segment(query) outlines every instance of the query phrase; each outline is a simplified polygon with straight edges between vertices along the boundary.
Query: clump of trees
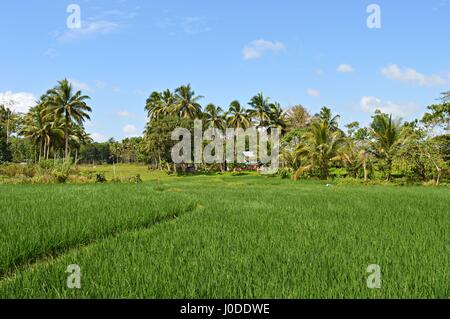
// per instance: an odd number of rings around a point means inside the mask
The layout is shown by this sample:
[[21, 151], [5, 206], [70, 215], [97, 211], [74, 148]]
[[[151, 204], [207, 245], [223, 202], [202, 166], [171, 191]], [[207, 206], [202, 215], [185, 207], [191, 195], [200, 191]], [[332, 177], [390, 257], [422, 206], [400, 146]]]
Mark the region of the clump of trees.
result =
[[[84, 128], [84, 122], [89, 119], [91, 108], [88, 104], [89, 98], [80, 91], [75, 91], [67, 80], [62, 80], [53, 88], [47, 91], [27, 114], [16, 114], [4, 106], [0, 106], [0, 162], [36, 162], [52, 159], [74, 159], [75, 163], [145, 163], [159, 169], [176, 170], [171, 159], [171, 150], [175, 142], [171, 140], [171, 132], [178, 127], [192, 128], [194, 119], [202, 119], [206, 129], [212, 127], [224, 131], [228, 128], [269, 127], [281, 128], [282, 135], [282, 146], [280, 158], [282, 165], [281, 174], [295, 179], [347, 177], [363, 181], [405, 179], [409, 181], [432, 181], [437, 185], [449, 178], [450, 156], [450, 92], [444, 93], [438, 103], [430, 105], [422, 118], [408, 123], [376, 110], [369, 126], [363, 127], [356, 121], [340, 127], [340, 117], [327, 107], [322, 108], [318, 114], [312, 115], [301, 104], [283, 110], [281, 105], [260, 93], [255, 95], [245, 104], [235, 100], [224, 108], [211, 103], [203, 107], [201, 103], [205, 97], [196, 94], [189, 85], [181, 86], [173, 91], [152, 92], [146, 101], [145, 108], [149, 119], [142, 137], [128, 138], [121, 141], [110, 140], [104, 143], [94, 143]], [[216, 166], [212, 169], [223, 169], [223, 166]]]
[[293, 131], [299, 141], [292, 145], [292, 134], [286, 134], [284, 149], [282, 153], [285, 165], [292, 173], [294, 179], [315, 176], [325, 180], [341, 169], [341, 175], [356, 178], [360, 178], [366, 181], [370, 178], [383, 178], [390, 182], [394, 177], [405, 178], [410, 181], [423, 181], [434, 180], [435, 184], [439, 185], [445, 173], [448, 179], [450, 162], [449, 157], [450, 137], [449, 133], [450, 106], [448, 98], [449, 93], [445, 93], [441, 104], [429, 106], [428, 111], [421, 120], [402, 123], [400, 119], [393, 119], [392, 115], [385, 114], [379, 111], [375, 112], [370, 126], [361, 128], [357, 121], [346, 125], [347, 133], [340, 129], [338, 125], [339, 116], [332, 116], [330, 109], [324, 107], [320, 113], [304, 121], [305, 125]]
[[200, 104], [203, 97], [197, 95], [188, 84], [173, 91], [153, 92], [147, 100], [145, 108], [148, 113], [148, 121], [143, 142], [146, 157], [152, 159], [155, 165], [161, 168], [171, 162], [170, 150], [174, 143], [170, 139], [170, 133], [176, 126], [191, 127], [193, 119], [203, 119], [206, 126], [224, 130], [228, 128], [247, 128], [251, 125], [280, 128], [283, 135], [283, 146], [281, 152], [283, 170], [295, 179], [315, 177], [322, 179], [339, 176], [350, 177], [367, 181], [371, 179], [383, 179], [390, 181], [396, 178], [405, 178], [410, 181], [424, 181], [433, 180], [438, 185], [445, 173], [448, 179], [449, 155], [449, 99], [450, 93], [444, 93], [439, 104], [429, 106], [428, 111], [422, 119], [407, 123], [379, 111], [375, 112], [369, 127], [360, 127], [359, 122], [353, 122], [345, 126], [346, 132], [339, 127], [340, 115], [333, 115], [330, 108], [324, 107], [317, 115], [312, 115], [303, 107], [299, 105], [283, 110], [279, 103], [273, 102], [261, 93], [251, 98], [246, 107], [238, 101], [231, 101], [227, 111], [213, 104], [208, 104], [203, 110]]
[[3, 106], [0, 109], [0, 125], [3, 129], [3, 136], [8, 150], [0, 152], [0, 158], [9, 154], [9, 161], [13, 160], [22, 162], [27, 161], [37, 162], [50, 159], [68, 159], [73, 156], [76, 162], [81, 145], [92, 142], [83, 125], [86, 120], [90, 119], [89, 114], [92, 110], [87, 103], [89, 96], [83, 95], [81, 91], [75, 91], [67, 79], [58, 82], [56, 86], [43, 94], [35, 106], [31, 108], [27, 114], [15, 114], [10, 109]]

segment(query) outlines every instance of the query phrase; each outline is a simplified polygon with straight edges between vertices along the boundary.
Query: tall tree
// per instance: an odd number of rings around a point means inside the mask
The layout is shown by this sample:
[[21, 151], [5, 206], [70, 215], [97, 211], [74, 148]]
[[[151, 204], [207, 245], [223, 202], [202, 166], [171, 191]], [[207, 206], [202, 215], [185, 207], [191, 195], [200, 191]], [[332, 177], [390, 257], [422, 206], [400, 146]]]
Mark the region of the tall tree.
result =
[[149, 97], [146, 101], [145, 110], [146, 110], [148, 115], [148, 119], [151, 121], [156, 120], [163, 112], [164, 111], [162, 101], [161, 94], [155, 91], [151, 93]]
[[270, 123], [269, 121], [270, 126], [280, 129], [283, 136], [286, 132], [287, 125], [285, 112], [281, 107], [280, 103], [275, 102], [270, 105], [269, 113]]
[[373, 139], [371, 145], [372, 151], [376, 157], [384, 161], [385, 162], [387, 174], [386, 173], [387, 180], [390, 180], [392, 176], [392, 166], [394, 157], [400, 145], [402, 128], [399, 121], [395, 121], [392, 119], [392, 115], [388, 115], [377, 111], [373, 117], [373, 120], [371, 126], [371, 135]]
[[202, 108], [198, 101], [204, 97], [202, 96], [196, 96], [190, 85], [189, 84], [184, 86], [177, 88], [175, 92], [176, 100], [172, 108], [172, 114], [177, 114], [182, 118], [186, 118], [195, 119], [199, 117], [202, 111]]
[[258, 125], [259, 127], [266, 126], [270, 120], [270, 99], [263, 96], [263, 93], [259, 93], [253, 97], [252, 98], [248, 104], [249, 104], [251, 108], [249, 111], [249, 115], [254, 118], [258, 121]]
[[225, 128], [225, 122], [222, 108], [218, 107], [213, 104], [208, 104], [205, 109], [205, 111], [206, 123], [208, 127], [215, 128], [222, 130]]
[[450, 134], [450, 102], [445, 102], [445, 101], [441, 104], [434, 104], [427, 107], [428, 111], [422, 118], [422, 122], [428, 127], [433, 129], [437, 128], [442, 129], [448, 133], [446, 134]]
[[286, 118], [287, 124], [290, 129], [303, 129], [307, 127], [307, 126], [311, 121], [311, 116], [307, 110], [302, 106], [300, 104], [289, 109], [286, 114]]
[[0, 122], [4, 126], [5, 130], [6, 140], [7, 144], [12, 133], [16, 131], [19, 125], [20, 117], [17, 113], [13, 112], [11, 108], [3, 105], [0, 105]]
[[229, 109], [227, 113], [227, 123], [229, 127], [246, 129], [247, 128], [251, 126], [251, 121], [248, 115], [248, 113], [246, 109], [242, 107], [239, 101], [235, 100], [235, 101], [231, 102]]
[[323, 107], [318, 115], [317, 113], [316, 116], [319, 120], [327, 125], [331, 131], [337, 131], [338, 129], [338, 124], [340, 117], [339, 115], [333, 116], [330, 108], [327, 107]]
[[[1, 120], [0, 123], [0, 164], [4, 162], [8, 162], [12, 160], [12, 155], [10, 151], [9, 145], [7, 137], [7, 132], [6, 125], [5, 121]], [[4, 108], [0, 108], [0, 116], [2, 117], [6, 114], [6, 109]]]
[[331, 161], [335, 158], [341, 145], [342, 137], [340, 130], [333, 131], [330, 129], [329, 122], [327, 121], [316, 119], [312, 123], [309, 129], [303, 137], [303, 142], [299, 144], [296, 152], [298, 157], [305, 157], [307, 160], [307, 164], [301, 167], [295, 172], [294, 177], [296, 179], [306, 171], [317, 170], [318, 176], [322, 179], [327, 179], [329, 175], [329, 169]]
[[65, 150], [64, 152], [65, 158], [69, 158], [69, 144], [70, 128], [72, 123], [82, 126], [86, 119], [90, 120], [90, 117], [88, 113], [92, 111], [91, 107], [86, 104], [86, 100], [90, 99], [88, 95], [83, 95], [81, 91], [76, 91], [75, 94], [72, 86], [67, 79], [59, 81], [57, 86], [47, 92], [48, 98], [46, 102], [48, 107], [55, 113], [56, 117], [62, 117], [64, 120], [64, 130]]

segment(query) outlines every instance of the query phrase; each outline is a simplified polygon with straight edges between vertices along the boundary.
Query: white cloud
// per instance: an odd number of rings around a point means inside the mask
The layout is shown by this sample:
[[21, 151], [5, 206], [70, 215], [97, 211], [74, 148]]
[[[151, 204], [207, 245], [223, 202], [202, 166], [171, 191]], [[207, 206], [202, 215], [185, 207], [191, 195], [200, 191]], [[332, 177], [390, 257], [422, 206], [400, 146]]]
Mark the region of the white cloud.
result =
[[137, 116], [134, 114], [129, 112], [124, 110], [125, 111], [121, 111], [117, 112], [117, 114], [119, 117], [128, 118], [134, 118]]
[[421, 86], [433, 86], [446, 85], [450, 84], [450, 78], [445, 78], [441, 76], [436, 74], [430, 75], [426, 75], [421, 73], [414, 69], [410, 68], [401, 68], [395, 64], [391, 64], [381, 70], [382, 75], [389, 79], [403, 82], [407, 82], [415, 84]]
[[100, 133], [90, 133], [91, 137], [94, 141], [95, 142], [102, 143], [107, 141], [109, 139], [106, 136]]
[[36, 100], [35, 96], [31, 93], [24, 92], [14, 93], [10, 91], [6, 91], [8, 92], [0, 93], [0, 105], [4, 105], [10, 109], [14, 112], [19, 113], [27, 113], [30, 108], [36, 106]]
[[68, 29], [63, 33], [56, 38], [61, 42], [69, 42], [74, 40], [78, 40], [84, 37], [90, 37], [98, 35], [103, 35], [111, 33], [115, 31], [119, 28], [119, 23], [115, 22], [103, 20], [99, 20], [95, 21], [81, 21], [81, 28], [77, 29]]
[[343, 73], [350, 73], [354, 72], [354, 68], [351, 65], [347, 64], [340, 64], [337, 69], [338, 72]]
[[286, 50], [286, 48], [284, 44], [280, 42], [275, 42], [269, 41], [262, 39], [258, 39], [260, 40], [255, 40], [251, 42], [243, 49], [242, 53], [245, 60], [249, 60], [261, 58], [264, 53], [268, 52], [272, 52], [276, 53], [278, 52], [282, 52]]
[[379, 110], [384, 113], [391, 114], [396, 117], [407, 117], [416, 113], [420, 109], [417, 105], [413, 103], [397, 103], [390, 101], [383, 101], [377, 97], [369, 96], [365, 96], [361, 98], [360, 105], [361, 109], [365, 112], [372, 114], [377, 110]]
[[71, 79], [69, 78], [68, 80], [71, 85], [72, 85], [74, 89], [79, 90], [91, 92], [93, 91], [90, 86], [86, 83], [78, 81], [79, 80]]
[[307, 90], [307, 94], [312, 97], [319, 97], [321, 93], [319, 90], [310, 88], [308, 89]]
[[129, 124], [123, 127], [123, 132], [129, 136], [136, 136], [138, 133], [138, 129], [133, 125]]

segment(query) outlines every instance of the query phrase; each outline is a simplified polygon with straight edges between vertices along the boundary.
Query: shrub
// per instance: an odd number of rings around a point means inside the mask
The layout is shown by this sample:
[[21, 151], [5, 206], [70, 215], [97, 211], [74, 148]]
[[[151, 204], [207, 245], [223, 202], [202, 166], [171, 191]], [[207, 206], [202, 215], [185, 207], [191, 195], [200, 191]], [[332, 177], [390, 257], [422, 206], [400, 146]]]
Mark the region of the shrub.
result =
[[140, 174], [138, 174], [134, 176], [129, 178], [128, 181], [132, 183], [139, 184], [143, 182], [141, 178]]
[[39, 168], [46, 170], [53, 170], [55, 166], [56, 161], [52, 160], [43, 160], [36, 164], [40, 167]]
[[116, 177], [112, 179], [111, 178], [111, 183], [118, 183], [116, 184], [123, 183], [130, 183], [139, 184], [144, 182], [142, 180], [140, 174], [137, 174], [137, 175], [130, 177], [124, 178]]
[[0, 165], [0, 175], [6, 176], [10, 178], [11, 178], [15, 177], [19, 175], [23, 175], [30, 178], [35, 176], [36, 174], [36, 170], [34, 166], [30, 164], [7, 164], [5, 165]]
[[67, 179], [67, 183], [74, 184], [88, 184], [93, 182], [91, 178], [90, 180], [88, 177], [80, 175], [69, 175]]
[[117, 184], [118, 184], [122, 183], [122, 179], [118, 177], [116, 177], [112, 179], [111, 178], [111, 182]]
[[50, 175], [46, 174], [44, 175], [39, 175], [34, 177], [31, 181], [32, 184], [53, 184], [57, 182], [59, 182], [55, 176], [54, 175]]
[[285, 169], [280, 169], [277, 174], [280, 178], [285, 179], [287, 179], [291, 177], [291, 173], [289, 169], [283, 168]]
[[100, 173], [97, 173], [96, 176], [95, 181], [96, 179], [96, 183], [103, 183], [107, 182], [107, 180], [104, 174]]

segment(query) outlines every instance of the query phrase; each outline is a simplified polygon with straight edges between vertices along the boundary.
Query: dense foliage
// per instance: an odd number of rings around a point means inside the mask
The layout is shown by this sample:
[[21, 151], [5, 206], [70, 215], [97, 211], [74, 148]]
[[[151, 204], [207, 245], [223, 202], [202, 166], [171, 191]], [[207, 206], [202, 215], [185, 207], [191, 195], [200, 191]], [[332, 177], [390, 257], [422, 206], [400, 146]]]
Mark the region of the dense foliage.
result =
[[[91, 109], [87, 103], [90, 98], [79, 91], [74, 91], [68, 80], [61, 80], [54, 88], [47, 91], [27, 114], [17, 114], [4, 106], [0, 106], [0, 162], [35, 163], [51, 159], [71, 159], [75, 164], [82, 163], [91, 164], [144, 163], [156, 168], [170, 171], [177, 170], [171, 159], [171, 149], [175, 143], [171, 139], [171, 132], [178, 127], [192, 128], [194, 119], [202, 119], [205, 127], [213, 127], [223, 131], [227, 128], [276, 127], [282, 130], [281, 170], [280, 175], [295, 179], [316, 177], [323, 179], [338, 177], [349, 177], [363, 181], [403, 179], [410, 181], [432, 181], [436, 184], [449, 177], [450, 155], [450, 102], [449, 93], [443, 93], [440, 102], [429, 106], [422, 119], [406, 122], [376, 110], [369, 127], [361, 127], [357, 121], [347, 124], [344, 129], [339, 126], [339, 115], [334, 115], [330, 108], [324, 107], [318, 114], [312, 115], [301, 105], [285, 108], [260, 93], [251, 98], [246, 107], [239, 101], [232, 101], [227, 109], [211, 104], [203, 108], [200, 103], [203, 97], [195, 93], [189, 85], [182, 86], [172, 91], [152, 92], [144, 105], [148, 120], [143, 136], [116, 141], [112, 139], [104, 143], [94, 143], [82, 124], [88, 119]], [[224, 165], [203, 167], [208, 170], [224, 170]], [[237, 168], [230, 163], [229, 168]]]

